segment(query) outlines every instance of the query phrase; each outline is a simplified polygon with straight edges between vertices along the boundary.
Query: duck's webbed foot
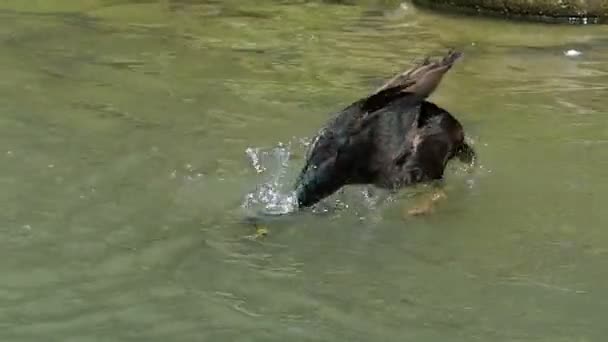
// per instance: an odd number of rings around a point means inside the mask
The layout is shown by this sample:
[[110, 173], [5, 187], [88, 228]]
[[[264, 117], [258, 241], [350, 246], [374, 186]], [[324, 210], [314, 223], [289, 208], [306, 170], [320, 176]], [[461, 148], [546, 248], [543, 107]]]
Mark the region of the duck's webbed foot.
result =
[[408, 216], [418, 216], [431, 214], [433, 213], [438, 202], [442, 200], [447, 198], [447, 194], [442, 187], [433, 187], [432, 191], [423, 193], [417, 204], [412, 208], [406, 210]]

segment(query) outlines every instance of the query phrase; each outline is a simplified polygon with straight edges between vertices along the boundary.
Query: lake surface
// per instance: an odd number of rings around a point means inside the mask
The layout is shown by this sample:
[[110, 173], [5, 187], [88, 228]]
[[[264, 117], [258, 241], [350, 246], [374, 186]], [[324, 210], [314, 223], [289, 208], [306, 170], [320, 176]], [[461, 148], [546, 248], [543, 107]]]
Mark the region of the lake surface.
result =
[[[520, 341], [575, 342], [605, 341], [608, 331], [608, 210], [608, 26], [576, 27], [503, 22], [434, 14], [397, 1], [247, 1], [3, 0], [0, 11], [0, 341], [9, 341]], [[450, 73], [431, 100], [453, 112], [464, 125], [480, 159], [473, 170], [454, 162], [445, 177], [448, 197], [430, 217], [403, 217], [403, 210], [414, 205], [415, 188], [390, 197], [352, 187], [328, 200], [316, 210], [262, 222], [269, 235], [260, 237], [247, 217], [261, 208], [282, 203], [303, 162], [306, 142], [327, 118], [424, 54], [443, 54], [450, 46], [464, 50], [466, 56]], [[583, 54], [565, 55], [571, 48]]]

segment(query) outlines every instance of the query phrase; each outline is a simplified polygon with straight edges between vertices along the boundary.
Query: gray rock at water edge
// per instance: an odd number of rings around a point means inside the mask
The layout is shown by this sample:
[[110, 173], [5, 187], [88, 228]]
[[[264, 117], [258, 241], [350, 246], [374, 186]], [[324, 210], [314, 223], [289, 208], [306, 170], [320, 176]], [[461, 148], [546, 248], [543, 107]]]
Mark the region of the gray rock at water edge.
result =
[[603, 23], [608, 22], [608, 0], [412, 0], [416, 5], [449, 12], [454, 12], [485, 15], [545, 22], [559, 22], [580, 24]]

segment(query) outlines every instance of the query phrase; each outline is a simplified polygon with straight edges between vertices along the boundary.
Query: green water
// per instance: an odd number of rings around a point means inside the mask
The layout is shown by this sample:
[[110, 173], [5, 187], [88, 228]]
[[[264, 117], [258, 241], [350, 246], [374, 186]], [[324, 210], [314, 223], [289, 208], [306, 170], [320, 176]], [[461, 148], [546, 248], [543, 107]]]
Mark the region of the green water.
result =
[[[608, 305], [608, 214], [603, 206], [608, 200], [608, 27], [549, 26], [441, 16], [392, 1], [307, 2], [303, 1], [89, 0], [3, 0], [0, 11], [0, 341], [520, 341], [575, 342], [606, 341]], [[448, 199], [429, 218], [403, 218], [401, 212], [413, 202], [408, 194], [374, 204], [354, 188], [338, 195], [337, 209], [268, 221], [269, 236], [252, 240], [255, 229], [243, 219], [251, 208], [246, 196], [269, 181], [286, 191], [303, 161], [301, 139], [310, 137], [333, 111], [337, 111], [425, 53], [443, 53], [450, 46], [461, 48], [467, 55], [450, 73], [432, 100], [453, 112], [464, 124], [481, 159], [478, 167], [468, 171], [455, 162], [447, 176]], [[259, 158], [267, 171], [257, 172], [250, 157]], [[563, 55], [570, 48], [584, 53], [576, 58]], [[278, 166], [291, 153], [287, 166]]]

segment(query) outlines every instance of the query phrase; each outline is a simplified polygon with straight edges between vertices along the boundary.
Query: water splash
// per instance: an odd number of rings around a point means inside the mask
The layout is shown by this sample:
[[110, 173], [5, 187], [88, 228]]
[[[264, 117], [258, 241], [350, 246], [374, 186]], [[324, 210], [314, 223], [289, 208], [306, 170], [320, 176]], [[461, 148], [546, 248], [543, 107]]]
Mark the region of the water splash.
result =
[[286, 214], [295, 211], [297, 206], [295, 193], [291, 189], [287, 191], [286, 187], [292, 185], [288, 180], [286, 181], [291, 153], [291, 143], [285, 145], [280, 142], [277, 146], [267, 150], [259, 148], [247, 148], [245, 152], [249, 158], [253, 169], [258, 173], [266, 176], [265, 181], [257, 186], [255, 190], [247, 194], [244, 202], [242, 206], [247, 209], [254, 209], [261, 210], [267, 214], [276, 215]]
[[[297, 200], [293, 185], [297, 168], [292, 168], [290, 162], [294, 154], [305, 151], [310, 144], [310, 140], [293, 138], [288, 144], [279, 143], [276, 147], [269, 148], [249, 147], [245, 151], [253, 170], [264, 178], [251, 192], [246, 195], [241, 208], [257, 213], [262, 213], [266, 215], [284, 215], [297, 210]], [[323, 215], [345, 211], [350, 212], [362, 218], [366, 218], [370, 212], [374, 212], [385, 203], [390, 201], [391, 197], [386, 191], [368, 186], [354, 186], [342, 189], [327, 199], [318, 203], [311, 208], [313, 213]]]
[[[268, 148], [252, 147], [247, 148], [245, 152], [255, 173], [264, 178], [256, 185], [255, 189], [247, 194], [242, 204], [242, 208], [257, 214], [261, 213], [265, 215], [283, 215], [291, 213], [297, 210], [297, 198], [293, 187], [297, 169], [289, 166], [294, 154], [306, 150], [311, 141], [294, 138], [286, 144], [280, 143], [273, 147]], [[346, 211], [365, 219], [369, 218], [370, 213], [379, 212], [381, 208], [394, 202], [399, 196], [395, 197], [390, 191], [368, 186], [351, 186], [340, 190], [335, 194], [320, 202], [311, 208], [313, 213], [320, 214], [327, 214]], [[479, 172], [488, 173], [492, 170], [486, 170], [476, 157], [471, 164], [463, 164], [456, 162], [450, 163], [451, 172], [459, 177], [469, 189], [476, 188]], [[466, 141], [472, 146], [476, 145], [476, 141], [468, 136]], [[406, 192], [405, 188], [400, 192]]]

